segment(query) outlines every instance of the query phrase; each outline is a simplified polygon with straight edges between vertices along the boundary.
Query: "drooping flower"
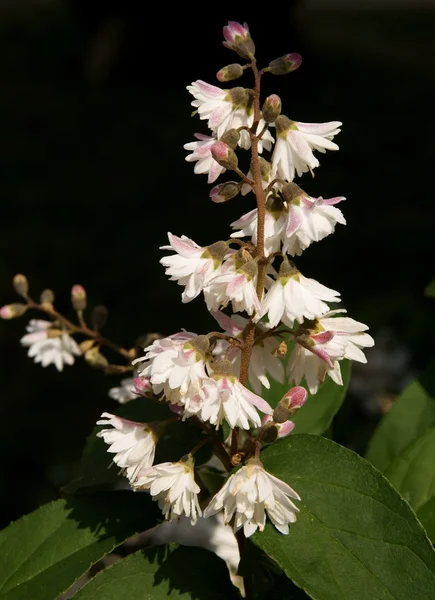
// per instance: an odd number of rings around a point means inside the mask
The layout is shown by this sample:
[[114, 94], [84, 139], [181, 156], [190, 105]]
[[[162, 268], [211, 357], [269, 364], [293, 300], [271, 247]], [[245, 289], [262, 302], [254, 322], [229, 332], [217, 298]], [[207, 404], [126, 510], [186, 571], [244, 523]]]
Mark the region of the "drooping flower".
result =
[[194, 461], [192, 456], [188, 456], [187, 460], [174, 463], [169, 462], [158, 464], [146, 471], [142, 475], [134, 484], [134, 488], [139, 490], [148, 490], [153, 497], [153, 500], [157, 500], [165, 518], [169, 520], [185, 515], [190, 518], [193, 525], [196, 523], [198, 516], [202, 515], [198, 500], [199, 487], [196, 483], [194, 477]]
[[[240, 87], [235, 87], [229, 90], [225, 90], [207, 83], [201, 80], [197, 80], [187, 87], [188, 91], [195, 97], [191, 105], [196, 108], [200, 119], [208, 121], [208, 126], [218, 140], [230, 129], [238, 129], [242, 127], [252, 127], [254, 119], [253, 104], [253, 96], [251, 91]], [[258, 144], [258, 150], [261, 154], [263, 148], [270, 150], [274, 140], [269, 131], [266, 130]], [[240, 133], [239, 146], [245, 149], [250, 149], [250, 137], [248, 131], [242, 130]], [[261, 118], [256, 131], [261, 131], [266, 123]]]
[[28, 333], [22, 337], [20, 341], [22, 345], [29, 348], [28, 352], [28, 356], [34, 358], [34, 363], [40, 363], [44, 367], [54, 364], [58, 371], [62, 371], [65, 364], [72, 365], [75, 361], [74, 356], [80, 356], [82, 353], [78, 345], [72, 337], [65, 332], [54, 328], [52, 322], [36, 319], [32, 319], [26, 329]]
[[245, 537], [249, 537], [259, 530], [264, 530], [267, 515], [275, 527], [283, 534], [288, 534], [289, 530], [288, 525], [296, 521], [296, 514], [299, 510], [290, 498], [300, 500], [299, 496], [289, 485], [267, 472], [258, 459], [251, 459], [248, 464], [229, 477], [223, 487], [213, 498], [203, 513], [206, 518], [222, 510], [224, 511], [224, 523], [230, 523], [234, 518], [233, 527], [235, 532], [243, 527]]
[[204, 174], [208, 173], [208, 183], [213, 183], [218, 178], [220, 174], [224, 173], [226, 169], [220, 165], [218, 163], [212, 156], [211, 152], [211, 148], [217, 140], [216, 137], [195, 133], [195, 137], [197, 140], [184, 145], [184, 149], [191, 151], [193, 152], [184, 158], [186, 161], [191, 162], [196, 161], [194, 169], [194, 174]]
[[340, 131], [341, 122], [336, 121], [325, 123], [316, 123], [312, 124], [293, 121], [281, 114], [275, 122], [277, 134], [276, 142], [272, 158], [273, 170], [289, 182], [293, 180], [296, 172], [298, 176], [320, 165], [313, 153], [313, 149], [324, 153], [328, 150], [338, 150], [338, 145], [331, 141]]
[[231, 301], [234, 312], [246, 311], [250, 315], [260, 312], [261, 305], [256, 292], [256, 286], [258, 271], [257, 263], [249, 256], [245, 255], [243, 249], [230, 256], [224, 263], [218, 273], [214, 277], [210, 278], [207, 285], [204, 289], [204, 296], [208, 310], [212, 311], [227, 306]]
[[101, 419], [97, 421], [97, 425], [110, 425], [111, 429], [104, 429], [97, 433], [97, 436], [103, 438], [105, 443], [109, 445], [108, 452], [115, 454], [113, 462], [123, 469], [124, 473], [131, 483], [134, 483], [138, 476], [139, 472], [152, 466], [154, 460], [155, 448], [158, 437], [157, 432], [149, 425], [132, 421], [104, 412]]
[[374, 339], [365, 331], [369, 328], [364, 324], [347, 317], [334, 317], [337, 313], [347, 312], [343, 309], [331, 311], [314, 321], [305, 322], [296, 333], [295, 339], [297, 343], [290, 357], [287, 368], [289, 379], [298, 385], [304, 376], [311, 394], [316, 393], [321, 382], [322, 384], [327, 374], [337, 385], [343, 385], [339, 360], [348, 359], [366, 363], [366, 358], [361, 348], [374, 346]]
[[136, 390], [136, 386], [134, 384], [134, 378], [126, 378], [120, 381], [120, 386], [115, 387], [111, 388], [108, 393], [109, 397], [117, 401], [121, 404], [125, 404], [130, 401], [137, 398], [138, 394]]
[[[256, 394], [260, 395], [262, 386], [270, 390], [269, 376], [280, 383], [284, 383], [284, 368], [282, 362], [274, 353], [280, 342], [279, 338], [271, 336], [257, 342], [253, 347], [249, 366], [248, 377], [249, 383]], [[212, 311], [211, 313], [224, 331], [233, 337], [241, 339], [244, 330], [249, 321], [245, 318], [239, 315], [233, 315], [230, 317], [220, 311]], [[214, 351], [216, 358], [221, 357], [225, 354], [233, 364], [234, 371], [238, 373], [240, 369], [241, 350], [233, 345], [230, 349], [228, 342], [220, 339]], [[267, 330], [260, 322], [255, 325], [259, 336]]]
[[[287, 223], [288, 217], [288, 211], [281, 198], [274, 195], [270, 195], [266, 203], [264, 231], [264, 248], [266, 257], [273, 252], [280, 251], [282, 235]], [[230, 224], [233, 229], [239, 229], [241, 230], [231, 234], [232, 238], [251, 237], [252, 243], [257, 245], [258, 213], [257, 209], [254, 209], [237, 220]]]
[[178, 237], [168, 232], [168, 238], [171, 245], [163, 246], [159, 249], [175, 251], [177, 253], [172, 255], [163, 257], [159, 262], [166, 267], [166, 274], [170, 276], [170, 280], [177, 281], [179, 285], [185, 286], [182, 296], [183, 303], [187, 303], [197, 297], [210, 280], [216, 273], [226, 255], [231, 253], [226, 243], [222, 241], [215, 242], [209, 246], [201, 247], [192, 240], [185, 236]]
[[164, 393], [168, 401], [174, 404], [189, 405], [189, 411], [195, 414], [200, 408], [200, 398], [199, 393], [203, 379], [207, 377], [206, 364], [208, 358], [209, 342], [207, 336], [200, 336], [187, 332], [181, 332], [165, 338], [156, 340], [153, 344], [145, 349], [145, 356], [135, 360], [133, 364], [144, 362], [143, 366], [138, 368], [140, 376], [149, 378], [155, 394]]
[[242, 385], [234, 372], [232, 363], [224, 358], [217, 362], [212, 364], [213, 372], [209, 379], [202, 381], [202, 389], [205, 395], [201, 411], [201, 419], [206, 422], [208, 421], [218, 429], [222, 422], [226, 420], [231, 428], [238, 427], [249, 430], [251, 426], [259, 427], [262, 423], [256, 408], [267, 414], [272, 414], [273, 410], [267, 402]]
[[301, 324], [304, 319], [314, 319], [323, 315], [330, 309], [325, 302], [340, 302], [339, 292], [324, 286], [313, 279], [305, 278], [290, 262], [285, 260], [281, 265], [278, 277], [268, 291], [262, 303], [261, 315], [268, 315], [270, 328], [275, 326], [281, 321], [291, 329], [295, 320]]

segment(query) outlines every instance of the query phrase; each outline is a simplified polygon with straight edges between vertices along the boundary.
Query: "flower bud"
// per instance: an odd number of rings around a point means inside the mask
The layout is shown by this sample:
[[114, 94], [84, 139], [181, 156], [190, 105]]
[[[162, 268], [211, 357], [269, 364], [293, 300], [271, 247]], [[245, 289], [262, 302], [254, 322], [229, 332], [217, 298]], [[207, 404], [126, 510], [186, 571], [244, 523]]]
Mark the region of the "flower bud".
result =
[[217, 72], [216, 76], [219, 82], [226, 82], [231, 81], [237, 79], [243, 75], [243, 69], [241, 65], [237, 63], [235, 63], [224, 67]]
[[295, 422], [288, 420], [282, 423], [274, 422], [272, 415], [265, 415], [262, 421], [263, 434], [262, 434], [261, 438], [264, 442], [269, 443], [273, 442], [278, 439], [288, 436], [293, 430], [295, 426]]
[[307, 399], [307, 391], [302, 386], [297, 386], [290, 389], [283, 397], [275, 409], [273, 415], [273, 420], [278, 423], [284, 423], [304, 405]]
[[71, 300], [74, 310], [81, 311], [85, 309], [87, 305], [87, 298], [85, 289], [81, 285], [77, 284], [72, 287], [71, 294]]
[[13, 303], [15, 304], [6, 305], [0, 308], [0, 318], [8, 320], [24, 315], [28, 308], [28, 306], [24, 304], [20, 303]]
[[284, 75], [291, 72], [295, 70], [300, 66], [302, 62], [302, 58], [300, 54], [296, 53], [292, 53], [278, 58], [271, 61], [269, 65], [269, 69], [272, 74], [279, 75]]
[[222, 166], [230, 170], [237, 170], [238, 162], [237, 156], [234, 151], [229, 145], [224, 142], [218, 141], [212, 145], [211, 150], [212, 157]]
[[294, 199], [299, 197], [305, 193], [298, 185], [293, 182], [289, 182], [284, 185], [281, 190], [281, 193], [285, 201], [290, 205]]
[[133, 379], [133, 385], [135, 389], [135, 390], [139, 395], [143, 395], [143, 396], [147, 394], [152, 393], [152, 386], [150, 382], [150, 378], [148, 377], [142, 377], [138, 376]]
[[231, 149], [236, 150], [240, 138], [240, 134], [238, 130], [233, 128], [225, 132], [221, 137], [219, 141], [223, 142], [228, 145]]
[[51, 289], [44, 289], [40, 296], [40, 303], [44, 305], [48, 305], [52, 306], [54, 302], [55, 298], [54, 293]]
[[235, 21], [229, 21], [228, 25], [223, 28], [223, 33], [225, 40], [222, 44], [226, 47], [233, 50], [243, 58], [248, 59], [255, 54], [255, 46], [253, 41], [251, 38], [248, 26], [245, 22], [243, 26]]
[[102, 305], [98, 305], [93, 308], [91, 319], [91, 323], [94, 330], [98, 331], [104, 327], [107, 321], [108, 316], [109, 312], [106, 306]]
[[29, 290], [29, 284], [27, 279], [25, 275], [19, 274], [18, 274], [14, 276], [13, 281], [13, 286], [18, 295], [25, 297], [26, 297], [27, 294]]
[[84, 354], [89, 350], [95, 345], [95, 340], [93, 339], [89, 339], [82, 341], [79, 345], [79, 347], [82, 353]]
[[262, 108], [262, 114], [263, 118], [266, 123], [270, 123], [274, 122], [281, 112], [282, 106], [281, 99], [276, 94], [272, 94], [266, 98]]
[[99, 352], [99, 347], [95, 346], [86, 351], [84, 355], [85, 361], [91, 366], [95, 368], [101, 369], [105, 369], [109, 364], [107, 358]]
[[222, 203], [232, 199], [238, 195], [240, 190], [240, 185], [236, 182], [230, 181], [214, 186], [211, 190], [209, 195], [212, 201], [216, 203]]

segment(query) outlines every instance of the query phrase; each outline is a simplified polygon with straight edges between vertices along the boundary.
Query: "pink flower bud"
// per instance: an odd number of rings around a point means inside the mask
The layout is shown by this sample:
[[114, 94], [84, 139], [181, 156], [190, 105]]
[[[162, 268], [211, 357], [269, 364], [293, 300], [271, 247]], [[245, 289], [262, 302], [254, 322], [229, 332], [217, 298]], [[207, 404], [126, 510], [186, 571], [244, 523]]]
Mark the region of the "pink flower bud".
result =
[[294, 414], [296, 411], [304, 405], [307, 399], [307, 393], [306, 389], [300, 386], [296, 386], [288, 391], [281, 400], [284, 406]]
[[240, 189], [240, 185], [236, 182], [227, 182], [215, 186], [211, 189], [209, 195], [212, 201], [216, 203], [222, 203], [227, 201], [235, 197], [239, 194]]
[[152, 388], [149, 377], [141, 377], [139, 376], [134, 378], [133, 383], [136, 392], [140, 395], [145, 395], [151, 392], [152, 392]]
[[283, 75], [291, 72], [295, 70], [300, 66], [302, 62], [302, 58], [300, 54], [296, 53], [291, 53], [271, 61], [269, 65], [270, 72], [276, 75]]
[[235, 63], [226, 66], [219, 70], [216, 76], [219, 82], [226, 82], [231, 81], [237, 79], [241, 77], [243, 73], [243, 69], [241, 65], [237, 63]]
[[223, 43], [224, 46], [235, 51], [243, 58], [248, 59], [255, 54], [255, 46], [250, 35], [249, 28], [245, 22], [243, 26], [239, 23], [234, 21], [229, 21], [228, 25], [223, 28], [223, 33], [225, 40]]
[[295, 426], [294, 422], [290, 420], [287, 421], [283, 423], [277, 424], [278, 430], [278, 438], [283, 438], [289, 435], [293, 430]]
[[267, 97], [263, 105], [262, 110], [262, 116], [266, 123], [271, 123], [275, 121], [280, 114], [282, 106], [281, 99], [275, 94]]
[[15, 304], [6, 305], [0, 308], [0, 318], [7, 320], [22, 316], [27, 310], [28, 306], [24, 304], [18, 303], [13, 303]]
[[212, 157], [222, 166], [230, 170], [236, 169], [238, 164], [238, 160], [236, 155], [234, 151], [225, 142], [219, 141], [212, 145], [211, 150]]
[[83, 286], [77, 284], [72, 287], [71, 294], [71, 300], [74, 310], [78, 311], [84, 310], [87, 305], [87, 299], [86, 292]]
[[265, 415], [262, 420], [262, 425], [263, 433], [262, 438], [264, 442], [269, 443], [281, 438], [288, 436], [293, 430], [295, 426], [294, 422], [290, 420], [285, 421], [281, 423], [279, 422], [275, 422], [273, 417], [270, 415]]

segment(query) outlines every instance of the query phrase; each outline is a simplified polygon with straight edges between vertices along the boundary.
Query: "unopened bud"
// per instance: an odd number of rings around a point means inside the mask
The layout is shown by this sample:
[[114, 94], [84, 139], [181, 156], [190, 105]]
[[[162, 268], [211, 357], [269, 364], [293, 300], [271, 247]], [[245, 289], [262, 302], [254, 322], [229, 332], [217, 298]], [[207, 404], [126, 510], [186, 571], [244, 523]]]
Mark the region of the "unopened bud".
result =
[[79, 344], [80, 349], [82, 353], [83, 355], [95, 345], [95, 340], [91, 339], [87, 339], [89, 340], [85, 340]]
[[86, 351], [84, 355], [85, 361], [91, 366], [95, 368], [101, 369], [105, 369], [109, 364], [107, 358], [99, 352], [99, 347], [95, 346]]
[[107, 321], [109, 312], [106, 306], [102, 305], [98, 305], [93, 308], [91, 319], [91, 323], [94, 330], [98, 331], [104, 327]]
[[24, 304], [18, 303], [13, 303], [15, 304], [6, 305], [0, 308], [0, 318], [5, 319], [3, 320], [8, 320], [19, 317], [24, 315], [28, 308], [28, 306]]
[[53, 305], [55, 299], [54, 292], [50, 289], [44, 289], [40, 296], [40, 300], [41, 304], [46, 305]]
[[234, 128], [232, 128], [224, 133], [221, 137], [219, 141], [223, 142], [228, 145], [231, 149], [236, 150], [240, 138], [240, 134], [238, 130]]
[[26, 297], [27, 294], [29, 290], [29, 284], [27, 279], [25, 275], [19, 274], [18, 274], [14, 276], [13, 281], [13, 286], [18, 295], [25, 297]]
[[241, 65], [237, 63], [235, 63], [224, 67], [218, 71], [216, 76], [219, 82], [226, 82], [231, 81], [237, 79], [241, 77], [243, 73], [243, 69]]
[[152, 386], [150, 382], [150, 378], [148, 377], [142, 377], [138, 376], [133, 379], [133, 385], [135, 389], [136, 392], [140, 395], [145, 395], [153, 392], [152, 387]]
[[[271, 172], [272, 168], [272, 164], [268, 161], [262, 157], [259, 157], [260, 168], [260, 172], [262, 180], [266, 182], [269, 182]], [[252, 167], [251, 165], [251, 170], [253, 170]]]
[[302, 58], [300, 54], [296, 53], [292, 53], [278, 58], [271, 61], [269, 65], [269, 69], [272, 74], [279, 75], [284, 75], [291, 72], [295, 70], [300, 66], [302, 62]]
[[74, 310], [81, 311], [85, 309], [87, 305], [87, 298], [85, 289], [81, 285], [77, 284], [72, 287], [71, 294], [71, 300]]
[[223, 33], [225, 40], [222, 44], [226, 47], [233, 50], [243, 58], [248, 59], [255, 54], [255, 46], [253, 41], [251, 38], [248, 26], [245, 22], [243, 26], [239, 23], [234, 21], [229, 21], [228, 25], [223, 28]]
[[211, 190], [209, 195], [212, 201], [216, 203], [222, 203], [228, 201], [232, 199], [238, 195], [240, 191], [240, 185], [236, 182], [230, 181], [214, 186]]
[[262, 108], [262, 114], [263, 118], [266, 123], [270, 123], [274, 122], [281, 112], [282, 106], [281, 99], [276, 94], [272, 94], [266, 98]]
[[237, 156], [234, 151], [229, 145], [222, 141], [218, 141], [212, 145], [211, 150], [212, 157], [218, 162], [218, 164], [230, 170], [237, 170], [238, 162]]
[[307, 391], [302, 386], [296, 386], [288, 391], [283, 397], [275, 409], [273, 415], [273, 420], [278, 423], [284, 423], [304, 405], [307, 399]]
[[262, 422], [263, 433], [261, 437], [262, 441], [269, 443], [273, 442], [278, 439], [288, 436], [293, 430], [295, 426], [294, 422], [288, 420], [282, 423], [274, 422], [272, 415], [265, 415]]

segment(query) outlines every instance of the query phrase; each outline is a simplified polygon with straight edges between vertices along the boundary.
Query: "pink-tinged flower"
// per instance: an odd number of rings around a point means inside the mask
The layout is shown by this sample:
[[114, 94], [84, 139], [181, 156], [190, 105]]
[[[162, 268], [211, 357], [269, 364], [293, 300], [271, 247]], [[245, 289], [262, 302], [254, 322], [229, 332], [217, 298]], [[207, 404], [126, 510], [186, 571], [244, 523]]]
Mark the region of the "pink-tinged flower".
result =
[[258, 427], [262, 424], [256, 408], [267, 414], [272, 414], [273, 410], [267, 402], [243, 386], [235, 375], [230, 361], [223, 359], [212, 365], [213, 373], [209, 379], [203, 381], [202, 388], [205, 396], [201, 412], [201, 419], [206, 422], [208, 421], [218, 429], [225, 419], [231, 428], [238, 427], [248, 430], [252, 425]]
[[237, 169], [238, 163], [237, 156], [234, 151], [229, 145], [222, 141], [217, 141], [212, 145], [211, 150], [212, 157], [222, 166], [225, 168], [233, 170]]
[[198, 495], [200, 488], [196, 483], [194, 477], [194, 460], [190, 455], [187, 460], [174, 463], [169, 462], [158, 464], [144, 472], [140, 478], [134, 483], [134, 488], [140, 490], [149, 490], [153, 500], [157, 500], [165, 518], [171, 520], [180, 517], [184, 515], [190, 518], [193, 525], [196, 523], [198, 517], [202, 515], [198, 500]]
[[[266, 204], [264, 232], [265, 243], [264, 248], [266, 256], [281, 249], [281, 241], [283, 232], [287, 223], [288, 215], [286, 207], [280, 198], [276, 197], [270, 197]], [[241, 230], [231, 234], [232, 238], [251, 237], [253, 245], [257, 245], [258, 212], [256, 208], [230, 224], [233, 229], [239, 229]]]
[[225, 242], [218, 242], [206, 247], [201, 247], [192, 240], [185, 236], [178, 237], [168, 232], [168, 238], [171, 245], [162, 246], [161, 249], [175, 251], [176, 255], [166, 256], [159, 260], [161, 264], [166, 267], [166, 273], [172, 281], [177, 281], [179, 285], [185, 286], [182, 296], [182, 302], [185, 303], [189, 302], [199, 295], [202, 290], [208, 283], [211, 277], [215, 275], [225, 256], [231, 252]]
[[306, 323], [301, 327], [295, 338], [297, 343], [290, 357], [287, 368], [289, 379], [297, 384], [305, 377], [309, 389], [312, 394], [317, 392], [319, 384], [323, 382], [327, 374], [337, 385], [343, 385], [339, 361], [346, 359], [354, 360], [365, 363], [366, 359], [361, 348], [374, 346], [374, 339], [365, 332], [369, 327], [348, 317], [334, 317], [338, 313], [346, 312], [344, 309], [331, 311], [312, 322]]
[[65, 364], [72, 365], [75, 361], [74, 357], [82, 354], [78, 345], [72, 337], [66, 333], [52, 328], [54, 323], [44, 320], [32, 319], [26, 329], [28, 333], [20, 339], [22, 345], [29, 348], [28, 352], [28, 356], [34, 358], [34, 363], [40, 363], [44, 367], [53, 363], [58, 371], [62, 371]]
[[298, 176], [320, 165], [313, 153], [313, 149], [324, 153], [328, 150], [338, 150], [338, 146], [330, 140], [340, 132], [341, 122], [336, 121], [320, 124], [312, 124], [292, 121], [283, 115], [279, 115], [275, 123], [277, 132], [277, 137], [272, 159], [273, 170], [281, 177], [289, 181], [293, 181], [296, 172]]
[[[224, 90], [200, 80], [198, 80], [186, 88], [195, 98], [191, 103], [196, 109], [201, 120], [208, 120], [208, 126], [212, 131], [216, 139], [220, 139], [226, 131], [246, 126], [250, 128], [254, 121], [252, 92], [241, 87], [236, 87], [229, 90]], [[258, 149], [261, 154], [263, 148], [270, 150], [274, 140], [269, 131], [266, 131], [258, 145]], [[240, 133], [239, 146], [245, 149], [250, 149], [250, 137], [248, 131], [242, 130]], [[265, 123], [262, 118], [258, 125], [257, 131], [261, 131]]]
[[217, 163], [215, 159], [212, 157], [211, 148], [217, 140], [213, 137], [197, 133], [194, 134], [197, 141], [191, 142], [184, 145], [184, 149], [191, 151], [193, 152], [187, 156], [185, 160], [189, 162], [196, 162], [194, 169], [194, 174], [208, 174], [208, 183], [213, 183], [226, 169]]
[[204, 296], [208, 310], [218, 310], [219, 308], [227, 306], [230, 301], [234, 312], [246, 311], [249, 315], [260, 312], [261, 305], [256, 292], [256, 286], [258, 271], [257, 263], [251, 259], [242, 262], [239, 257], [242, 256], [237, 252], [227, 259], [223, 264], [217, 275], [211, 278], [208, 283], [204, 288]]
[[324, 286], [313, 279], [306, 278], [290, 263], [283, 261], [278, 277], [268, 291], [262, 303], [261, 316], [268, 315], [270, 327], [274, 327], [281, 321], [291, 329], [295, 320], [300, 323], [305, 319], [314, 319], [328, 312], [329, 308], [325, 302], [340, 302], [339, 292]]
[[226, 202], [232, 199], [238, 195], [240, 191], [240, 184], [236, 182], [230, 181], [215, 186], [211, 189], [209, 195], [212, 201], [216, 203], [221, 203]]
[[[186, 406], [191, 413], [195, 414], [200, 409], [200, 393], [203, 379], [207, 378], [206, 365], [208, 357], [209, 342], [207, 336], [200, 336], [187, 332], [181, 332], [165, 338], [156, 340], [153, 344], [145, 349], [145, 356], [135, 360], [133, 364], [145, 362], [138, 374], [142, 377], [149, 377], [155, 395], [163, 392], [169, 402]], [[199, 404], [195, 412], [195, 407]]]
[[[271, 336], [256, 343], [252, 350], [251, 360], [249, 365], [248, 378], [249, 383], [255, 393], [260, 395], [263, 385], [266, 389], [270, 389], [269, 377], [280, 383], [284, 383], [284, 368], [280, 359], [273, 354], [280, 342], [279, 338]], [[249, 321], [245, 318], [238, 315], [233, 315], [230, 317], [220, 311], [210, 312], [224, 331], [233, 337], [241, 339], [244, 330]], [[240, 366], [241, 350], [235, 346], [229, 347], [229, 343], [224, 340], [219, 340], [214, 352], [216, 358], [221, 357], [225, 354], [232, 363], [235, 373], [240, 372]], [[265, 332], [266, 328], [259, 322], [256, 326], [259, 335]]]
[[303, 190], [292, 182], [283, 187], [283, 193], [286, 198], [288, 208], [286, 224], [282, 231], [283, 247], [283, 252], [293, 255], [299, 255], [313, 242], [319, 241], [334, 232], [336, 223], [346, 224], [343, 214], [335, 205], [344, 200], [344, 197], [336, 197], [329, 199], [313, 198], [306, 194]]
[[136, 376], [133, 380], [133, 387], [136, 394], [135, 397], [140, 396], [146, 396], [153, 393], [152, 385], [149, 377]]
[[224, 510], [224, 523], [231, 523], [235, 532], [242, 528], [246, 538], [252, 535], [258, 530], [263, 532], [266, 522], [266, 514], [278, 531], [286, 535], [289, 531], [288, 524], [296, 522], [296, 515], [299, 510], [290, 498], [300, 500], [299, 495], [286, 483], [280, 480], [266, 471], [259, 459], [252, 459], [248, 463], [228, 478], [221, 490], [214, 496], [204, 512], [206, 518], [222, 510]]
[[103, 438], [104, 442], [109, 445], [107, 452], [115, 454], [113, 462], [123, 469], [124, 473], [131, 483], [137, 479], [139, 472], [152, 466], [154, 460], [155, 448], [158, 437], [156, 433], [149, 425], [132, 421], [107, 413], [103, 413], [96, 425], [110, 425], [111, 429], [104, 429], [97, 433], [97, 436]]
[[223, 43], [224, 46], [230, 49], [236, 50], [238, 42], [249, 40], [251, 39], [249, 28], [247, 23], [241, 24], [237, 22], [233, 21], [229, 21], [228, 25], [223, 27], [223, 33], [225, 40]]

